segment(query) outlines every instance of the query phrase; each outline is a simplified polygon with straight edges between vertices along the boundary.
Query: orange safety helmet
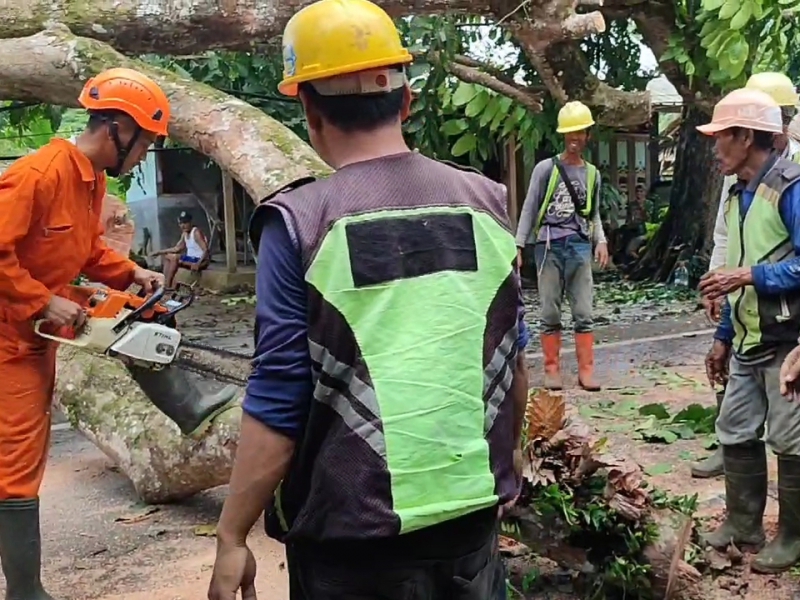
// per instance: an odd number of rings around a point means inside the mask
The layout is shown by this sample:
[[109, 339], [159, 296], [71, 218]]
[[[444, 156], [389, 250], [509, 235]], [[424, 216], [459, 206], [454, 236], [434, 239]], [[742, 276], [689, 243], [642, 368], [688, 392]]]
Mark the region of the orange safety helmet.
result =
[[129, 115], [144, 130], [162, 136], [168, 136], [168, 122], [170, 118], [170, 105], [167, 97], [161, 88], [149, 77], [135, 70], [126, 68], [111, 68], [88, 80], [79, 97], [80, 105], [90, 111], [116, 110]]

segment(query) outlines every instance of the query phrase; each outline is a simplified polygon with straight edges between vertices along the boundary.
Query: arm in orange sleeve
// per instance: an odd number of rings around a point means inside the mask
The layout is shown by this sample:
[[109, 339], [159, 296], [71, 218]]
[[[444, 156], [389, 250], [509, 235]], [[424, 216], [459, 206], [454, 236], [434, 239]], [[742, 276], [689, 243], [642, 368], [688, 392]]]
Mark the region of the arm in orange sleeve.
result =
[[98, 185], [95, 195], [94, 208], [93, 212], [98, 215], [97, 224], [94, 234], [93, 244], [90, 256], [82, 271], [89, 279], [109, 286], [115, 289], [124, 290], [133, 283], [133, 274], [138, 265], [124, 256], [107, 246], [102, 237], [104, 233], [104, 226], [99, 216], [103, 212], [102, 207], [106, 193], [105, 177], [98, 180]]
[[53, 295], [44, 284], [34, 279], [28, 271], [20, 266], [17, 253], [17, 245], [29, 232], [33, 219], [37, 186], [42, 179], [42, 173], [29, 167], [19, 167], [15, 169], [13, 165], [0, 180], [0, 310], [8, 319], [16, 321], [25, 321], [32, 318], [44, 309]]

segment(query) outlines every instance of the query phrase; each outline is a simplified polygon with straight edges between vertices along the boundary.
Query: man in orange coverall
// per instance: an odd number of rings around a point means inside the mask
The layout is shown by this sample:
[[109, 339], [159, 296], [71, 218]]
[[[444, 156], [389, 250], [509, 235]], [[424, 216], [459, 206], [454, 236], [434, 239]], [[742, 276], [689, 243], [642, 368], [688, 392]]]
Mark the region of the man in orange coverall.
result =
[[33, 321], [42, 318], [57, 326], [80, 327], [84, 318], [83, 307], [69, 299], [67, 286], [82, 272], [91, 279], [121, 290], [136, 282], [149, 292], [162, 275], [140, 268], [126, 257], [108, 248], [101, 238], [100, 216], [106, 189], [105, 173], [115, 176], [129, 171], [141, 161], [157, 136], [166, 136], [170, 110], [167, 97], [151, 79], [129, 69], [111, 69], [88, 81], [79, 99], [90, 115], [86, 130], [73, 142], [57, 138], [33, 154], [16, 161], [0, 178], [0, 407], [0, 558], [6, 579], [6, 600], [53, 600], [40, 583], [39, 491], [49, 446], [51, 400], [54, 384], [57, 345], [34, 334]]

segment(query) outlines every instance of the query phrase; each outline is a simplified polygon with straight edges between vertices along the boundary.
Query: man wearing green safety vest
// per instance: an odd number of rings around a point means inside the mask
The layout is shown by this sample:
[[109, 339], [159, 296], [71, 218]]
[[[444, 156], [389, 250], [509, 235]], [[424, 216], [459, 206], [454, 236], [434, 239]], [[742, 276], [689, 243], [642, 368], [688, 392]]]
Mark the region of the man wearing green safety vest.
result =
[[[746, 85], [747, 89], [759, 90], [770, 95], [781, 108], [783, 132], [774, 136], [774, 149], [784, 158], [800, 164], [800, 144], [790, 138], [788, 134], [789, 126], [797, 112], [796, 106], [800, 100], [791, 80], [783, 73], [770, 72], [752, 75]], [[725, 266], [728, 243], [728, 214], [726, 201], [737, 180], [735, 175], [724, 177], [721, 196], [713, 234], [714, 244], [709, 266], [709, 271]], [[718, 447], [710, 456], [691, 466], [691, 477], [700, 478], [716, 477], [723, 474], [722, 448]], [[713, 321], [718, 321], [721, 302], [704, 299], [707, 316]], [[718, 408], [724, 396], [724, 382], [723, 389], [716, 394]]]
[[267, 504], [267, 533], [285, 542], [292, 600], [459, 598], [463, 600], [504, 599], [505, 578], [497, 547], [497, 515], [517, 496], [521, 458], [519, 448], [528, 384], [522, 347], [527, 343], [513, 233], [509, 230], [505, 188], [475, 172], [460, 170], [408, 150], [400, 126], [410, 112], [411, 92], [403, 69], [411, 60], [389, 15], [369, 0], [321, 0], [300, 10], [287, 24], [283, 38], [284, 77], [278, 90], [301, 101], [312, 145], [335, 172], [326, 180], [297, 182], [262, 202], [251, 223], [251, 238], [258, 255], [255, 360], [244, 403], [241, 435], [227, 499], [217, 529], [217, 555], [209, 593], [210, 600], [233, 600], [240, 589], [244, 599], [255, 598], [255, 560], [246, 543], [247, 534]]
[[601, 181], [597, 168], [582, 157], [594, 120], [588, 107], [577, 101], [567, 103], [559, 112], [557, 132], [564, 135], [565, 149], [561, 155], [540, 162], [534, 168], [516, 234], [520, 266], [522, 262], [522, 249], [533, 243], [537, 273], [537, 283], [541, 307], [541, 343], [544, 356], [545, 388], [559, 391], [563, 386], [560, 370], [560, 354], [562, 342], [562, 304], [565, 293], [570, 304], [574, 325], [579, 386], [591, 392], [601, 389], [594, 379], [592, 316], [593, 293], [592, 250], [594, 245], [594, 259], [604, 268], [609, 260], [606, 240], [599, 213], [599, 205]]
[[[716, 138], [714, 148], [722, 173], [738, 177], [724, 205], [729, 226], [726, 266], [707, 273], [700, 281], [700, 291], [710, 302], [725, 298], [713, 346], [705, 362], [710, 383], [728, 381], [715, 428], [722, 447], [726, 493], [726, 519], [718, 528], [704, 536], [706, 543], [720, 550], [730, 545], [761, 547], [766, 540], [762, 522], [768, 493], [767, 444], [778, 457], [778, 493], [779, 515], [777, 535], [752, 560], [751, 569], [757, 572], [778, 572], [791, 568], [800, 557], [800, 404], [781, 395], [780, 365], [796, 342], [800, 325], [800, 164], [779, 157], [773, 148], [773, 135], [783, 133], [781, 111], [774, 99], [762, 91], [744, 88], [730, 93], [716, 105], [711, 123], [697, 129]], [[766, 423], [766, 443], [760, 439]]]

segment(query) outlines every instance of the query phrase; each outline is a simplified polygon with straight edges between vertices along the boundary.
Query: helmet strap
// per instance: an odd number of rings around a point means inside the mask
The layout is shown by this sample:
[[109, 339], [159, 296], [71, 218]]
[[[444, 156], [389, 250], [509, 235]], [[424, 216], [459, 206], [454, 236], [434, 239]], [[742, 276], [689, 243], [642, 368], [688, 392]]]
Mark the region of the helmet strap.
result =
[[113, 141], [117, 151], [117, 164], [112, 168], [106, 168], [106, 174], [112, 177], [117, 177], [121, 174], [124, 163], [133, 148], [138, 140], [142, 132], [142, 128], [137, 125], [131, 138], [127, 145], [123, 145], [119, 135], [119, 127], [117, 121], [109, 120], [109, 129]]

